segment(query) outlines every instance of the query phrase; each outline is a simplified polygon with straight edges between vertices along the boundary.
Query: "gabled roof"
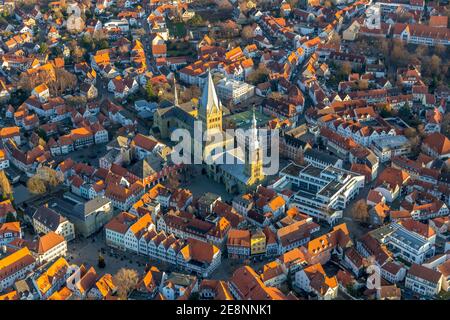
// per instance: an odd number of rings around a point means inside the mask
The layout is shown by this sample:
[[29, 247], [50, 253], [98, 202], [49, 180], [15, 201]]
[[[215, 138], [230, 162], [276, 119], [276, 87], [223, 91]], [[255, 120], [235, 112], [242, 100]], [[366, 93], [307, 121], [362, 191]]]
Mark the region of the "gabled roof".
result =
[[426, 144], [430, 148], [439, 154], [442, 155], [449, 153], [450, 153], [450, 140], [445, 136], [440, 133], [436, 132], [430, 134], [423, 140], [423, 144]]
[[64, 237], [52, 231], [50, 231], [50, 232], [43, 236], [39, 238], [37, 245], [37, 250], [38, 254], [43, 254], [47, 252], [61, 243], [65, 241]]

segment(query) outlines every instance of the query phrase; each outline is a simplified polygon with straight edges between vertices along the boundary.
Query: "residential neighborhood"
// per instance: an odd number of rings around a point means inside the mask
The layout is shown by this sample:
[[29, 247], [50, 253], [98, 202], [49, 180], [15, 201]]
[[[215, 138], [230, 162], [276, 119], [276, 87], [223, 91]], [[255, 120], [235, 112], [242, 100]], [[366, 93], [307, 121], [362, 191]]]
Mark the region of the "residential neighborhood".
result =
[[450, 300], [450, 111], [450, 6], [447, 0], [335, 0], [0, 0], [0, 300], [265, 300]]

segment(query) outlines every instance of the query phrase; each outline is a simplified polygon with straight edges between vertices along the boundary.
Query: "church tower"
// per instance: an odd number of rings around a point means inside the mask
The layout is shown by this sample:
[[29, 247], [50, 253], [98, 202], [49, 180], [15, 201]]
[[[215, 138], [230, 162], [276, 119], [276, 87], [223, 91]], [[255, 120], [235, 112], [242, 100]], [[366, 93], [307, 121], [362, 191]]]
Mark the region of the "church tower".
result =
[[258, 181], [264, 180], [263, 167], [263, 154], [259, 139], [258, 138], [257, 124], [254, 111], [253, 112], [252, 127], [248, 136], [248, 140], [245, 146], [245, 174], [249, 177], [248, 184], [251, 185]]
[[213, 81], [212, 76], [210, 71], [208, 71], [207, 80], [203, 88], [201, 99], [199, 104], [198, 117], [202, 122], [202, 129], [207, 131], [214, 130], [218, 130], [222, 131], [222, 106], [217, 96]]

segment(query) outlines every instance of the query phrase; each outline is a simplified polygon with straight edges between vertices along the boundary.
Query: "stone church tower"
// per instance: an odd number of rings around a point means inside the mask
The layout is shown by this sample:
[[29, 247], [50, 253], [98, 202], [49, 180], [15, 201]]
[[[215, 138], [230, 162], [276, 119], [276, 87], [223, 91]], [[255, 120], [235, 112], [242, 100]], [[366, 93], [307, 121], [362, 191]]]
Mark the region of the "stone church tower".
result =
[[257, 122], [256, 121], [255, 114], [253, 111], [252, 129], [251, 127], [247, 142], [245, 145], [245, 168], [244, 172], [249, 178], [248, 184], [253, 184], [258, 181], [262, 181], [264, 179], [263, 168], [263, 154], [259, 139], [258, 138]]
[[201, 99], [199, 104], [198, 117], [202, 122], [203, 127], [202, 127], [204, 131], [222, 131], [222, 105], [217, 96], [212, 77], [210, 72], [208, 72], [207, 80], [203, 88]]

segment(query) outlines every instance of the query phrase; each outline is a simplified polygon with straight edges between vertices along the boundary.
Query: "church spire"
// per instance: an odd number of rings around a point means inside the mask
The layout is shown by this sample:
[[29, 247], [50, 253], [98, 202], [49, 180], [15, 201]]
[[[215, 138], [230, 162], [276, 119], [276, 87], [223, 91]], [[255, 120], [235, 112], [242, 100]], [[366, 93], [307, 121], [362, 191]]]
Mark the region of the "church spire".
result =
[[206, 113], [204, 114], [208, 114], [214, 109], [220, 108], [220, 102], [217, 95], [210, 70], [208, 70], [207, 77], [206, 81], [204, 85], [202, 94], [200, 102], [200, 108]]
[[257, 127], [257, 123], [255, 115], [255, 110], [253, 107], [253, 113], [251, 133], [251, 140], [253, 141], [249, 142], [253, 144], [254, 151], [255, 150], [259, 148], [258, 132]]

